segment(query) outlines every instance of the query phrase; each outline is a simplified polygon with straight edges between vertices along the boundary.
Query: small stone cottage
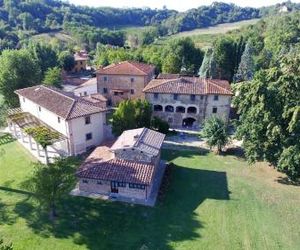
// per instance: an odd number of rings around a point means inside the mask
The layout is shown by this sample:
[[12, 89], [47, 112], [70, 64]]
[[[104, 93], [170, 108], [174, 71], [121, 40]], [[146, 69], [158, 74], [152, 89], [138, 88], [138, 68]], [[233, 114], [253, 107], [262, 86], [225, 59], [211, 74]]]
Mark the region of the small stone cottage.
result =
[[134, 201], [134, 200], [145, 201], [145, 204], [153, 192], [157, 192], [161, 181], [155, 181], [157, 176], [161, 172], [162, 165], [160, 159], [161, 148], [165, 135], [155, 131], [145, 128], [140, 128], [131, 130], [125, 131], [110, 148], [106, 146], [102, 146], [95, 149], [92, 153], [84, 162], [77, 171], [76, 175], [79, 180], [78, 186], [77, 195], [90, 196], [97, 194], [107, 196], [107, 198], [114, 198], [122, 200], [126, 199]]

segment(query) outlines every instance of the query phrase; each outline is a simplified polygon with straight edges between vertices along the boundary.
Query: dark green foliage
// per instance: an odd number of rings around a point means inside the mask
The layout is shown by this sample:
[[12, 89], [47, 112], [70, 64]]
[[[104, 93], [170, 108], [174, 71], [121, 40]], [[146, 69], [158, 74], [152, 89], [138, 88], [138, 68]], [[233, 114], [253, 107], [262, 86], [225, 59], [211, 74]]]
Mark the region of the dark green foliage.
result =
[[14, 92], [15, 90], [35, 85], [39, 83], [40, 79], [40, 71], [39, 66], [36, 61], [30, 53], [26, 50], [22, 49], [23, 50], [4, 50], [0, 58], [0, 92], [4, 97], [4, 101], [8, 106], [12, 107], [16, 107], [19, 103], [17, 95]]
[[61, 69], [57, 67], [53, 67], [55, 68], [50, 68], [45, 72], [45, 76], [43, 82], [46, 85], [53, 86], [58, 88], [62, 88], [62, 81], [63, 83]]
[[51, 163], [47, 166], [40, 163], [35, 163], [35, 167], [33, 175], [24, 183], [24, 187], [28, 190], [34, 193], [34, 198], [38, 200], [41, 205], [50, 212], [50, 218], [54, 219], [53, 218], [57, 216], [56, 209], [58, 203], [59, 203], [62, 196], [67, 194], [68, 191], [73, 187], [75, 179], [75, 169], [78, 164], [78, 160], [74, 158], [59, 158], [54, 161], [54, 163]]
[[114, 114], [113, 113], [112, 130], [113, 134], [119, 135], [125, 130], [138, 128], [145, 127], [150, 127], [151, 121], [152, 108], [148, 101], [134, 100], [126, 100], [119, 103], [118, 108]]
[[168, 123], [167, 122], [163, 120], [158, 117], [153, 117], [152, 121], [151, 122], [151, 128], [158, 131], [159, 132], [164, 134], [168, 134], [169, 132], [169, 128], [170, 128]]
[[290, 178], [294, 178], [299, 175], [299, 169], [293, 164], [287, 167], [291, 159], [298, 160], [297, 151], [299, 149], [300, 137], [300, 127], [299, 123], [300, 117], [300, 76], [299, 64], [300, 62], [299, 49], [294, 49], [279, 61], [278, 66], [258, 72], [253, 81], [243, 84], [238, 84], [236, 87], [239, 94], [234, 99], [234, 104], [237, 108], [240, 115], [240, 123], [237, 130], [237, 134], [244, 142], [244, 147], [246, 156], [251, 163], [260, 160], [266, 160], [288, 174]]
[[228, 143], [229, 134], [228, 133], [227, 125], [224, 120], [216, 116], [211, 116], [211, 117], [205, 120], [204, 127], [202, 132], [203, 136], [207, 139], [207, 143], [211, 148], [213, 147], [217, 147], [217, 152], [220, 153], [222, 152], [222, 148]]
[[278, 163], [278, 169], [283, 172], [284, 172], [294, 181], [300, 178], [300, 149], [299, 145], [295, 146], [291, 146], [287, 148], [284, 149], [281, 155], [280, 159]]
[[74, 57], [71, 53], [67, 51], [64, 51], [60, 53], [59, 57], [58, 61], [59, 60], [60, 65], [63, 69], [67, 71], [71, 71], [74, 67], [75, 65], [75, 61]]

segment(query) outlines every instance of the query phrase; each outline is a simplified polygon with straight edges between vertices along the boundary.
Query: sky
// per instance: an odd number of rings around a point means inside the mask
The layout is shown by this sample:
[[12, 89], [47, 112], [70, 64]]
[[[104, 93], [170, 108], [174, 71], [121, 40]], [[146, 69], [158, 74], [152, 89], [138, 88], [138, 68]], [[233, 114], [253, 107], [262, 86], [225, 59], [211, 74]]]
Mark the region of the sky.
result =
[[[157, 8], [161, 8], [165, 5], [169, 9], [174, 9], [180, 11], [184, 11], [188, 9], [195, 8], [204, 5], [208, 5], [217, 0], [68, 0], [68, 2], [78, 5], [92, 6], [96, 7], [105, 6], [122, 8], [125, 7], [144, 7]], [[229, 0], [219, 0], [219, 2], [233, 3], [239, 6], [246, 7], [244, 6], [258, 7], [272, 5], [283, 2], [279, 0], [235, 0], [237, 1]], [[293, 2], [300, 2], [300, 0], [293, 0]]]

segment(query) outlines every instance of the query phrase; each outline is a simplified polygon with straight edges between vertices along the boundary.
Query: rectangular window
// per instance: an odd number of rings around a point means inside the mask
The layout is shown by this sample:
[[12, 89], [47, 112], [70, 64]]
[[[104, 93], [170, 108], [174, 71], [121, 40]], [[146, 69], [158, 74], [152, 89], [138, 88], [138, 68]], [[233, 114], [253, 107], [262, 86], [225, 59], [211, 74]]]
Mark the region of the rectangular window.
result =
[[103, 92], [105, 95], [108, 91], [107, 90], [107, 88], [103, 88]]
[[97, 185], [102, 185], [102, 181], [97, 181]]
[[158, 99], [158, 93], [154, 93], [154, 98], [157, 99]]
[[133, 96], [134, 92], [134, 89], [131, 89], [131, 93]]
[[213, 107], [212, 113], [216, 114], [217, 112], [217, 107]]
[[88, 133], [87, 135], [86, 133], [86, 141], [92, 140], [92, 133]]
[[41, 111], [41, 107], [39, 105], [38, 109], [40, 113]]
[[118, 96], [119, 93], [118, 92], [114, 92], [114, 95], [117, 96]]
[[129, 184], [129, 188], [136, 189], [145, 189], [145, 185], [135, 184]]
[[218, 101], [219, 100], [219, 96], [218, 95], [214, 95], [214, 101]]
[[124, 182], [117, 182], [118, 187], [126, 187], [126, 183]]
[[134, 81], [134, 78], [131, 78], [131, 83], [135, 82]]
[[105, 82], [108, 80], [107, 76], [103, 76], [105, 77], [103, 78]]
[[202, 94], [200, 98], [202, 101], [204, 98], [204, 96]]
[[88, 184], [88, 180], [82, 180], [82, 183]]
[[178, 94], [174, 94], [173, 98], [174, 100], [178, 100]]
[[195, 101], [196, 97], [195, 95], [191, 95], [190, 97], [191, 101]]
[[85, 124], [87, 125], [91, 123], [91, 117], [90, 116], [86, 116], [85, 119]]
[[57, 117], [58, 121], [59, 124], [61, 121], [60, 117]]
[[87, 92], [85, 90], [84, 95], [85, 96], [87, 96]]

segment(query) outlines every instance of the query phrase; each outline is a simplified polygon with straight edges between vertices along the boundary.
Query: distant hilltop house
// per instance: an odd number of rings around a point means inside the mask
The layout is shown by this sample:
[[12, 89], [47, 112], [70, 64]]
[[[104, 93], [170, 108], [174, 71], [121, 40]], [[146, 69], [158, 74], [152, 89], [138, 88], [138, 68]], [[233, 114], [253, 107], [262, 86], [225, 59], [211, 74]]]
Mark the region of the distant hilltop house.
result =
[[185, 77], [174, 74], [163, 74], [154, 79], [143, 89], [146, 99], [153, 105], [153, 115], [161, 118], [169, 123], [171, 127], [182, 127], [195, 128], [202, 124], [205, 118], [216, 115], [228, 120], [229, 116], [232, 93], [229, 82], [224, 80], [210, 79], [206, 79], [195, 77]]
[[162, 144], [166, 135], [146, 128], [140, 128], [131, 130], [125, 131], [110, 148], [106, 146], [102, 146], [95, 149], [93, 153], [87, 158], [77, 171], [76, 175], [79, 181], [76, 189], [71, 192], [75, 195], [93, 197], [113, 198], [123, 201], [132, 201], [146, 205], [154, 205], [164, 170], [164, 164], [161, 163], [160, 157]]
[[50, 159], [55, 157], [77, 155], [85, 152], [89, 149], [101, 144], [104, 139], [104, 127], [106, 119], [106, 103], [97, 95], [78, 97], [73, 94], [62, 91], [54, 88], [41, 85], [16, 90], [15, 93], [19, 96], [20, 108], [9, 111], [8, 119], [9, 129], [13, 136], [35, 156], [42, 162], [45, 162], [45, 155], [40, 145], [30, 136], [24, 131], [28, 128], [44, 127], [60, 136], [51, 145], [47, 147], [48, 155]]
[[138, 62], [128, 61], [122, 61], [124, 62], [115, 63], [97, 70], [97, 83], [98, 93], [102, 94], [107, 98], [110, 105], [115, 105], [124, 100], [129, 99], [144, 99], [144, 95], [143, 90], [146, 85], [154, 78], [155, 74], [155, 66]]
[[73, 73], [82, 72], [80, 71], [85, 71], [87, 69], [88, 55], [87, 51], [85, 50], [80, 50], [80, 51], [75, 53], [74, 56], [75, 64], [73, 69], [72, 70]]

